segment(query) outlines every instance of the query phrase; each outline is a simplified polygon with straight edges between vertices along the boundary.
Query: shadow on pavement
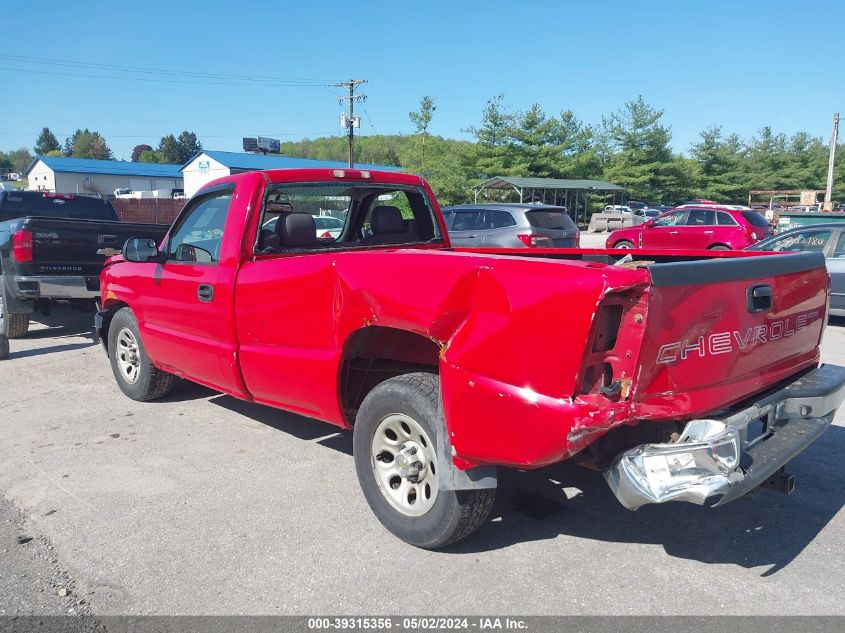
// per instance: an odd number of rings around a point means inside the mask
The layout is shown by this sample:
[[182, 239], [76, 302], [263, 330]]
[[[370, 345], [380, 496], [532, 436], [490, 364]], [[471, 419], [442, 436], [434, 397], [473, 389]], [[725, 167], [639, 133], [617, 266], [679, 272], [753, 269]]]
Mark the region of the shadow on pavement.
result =
[[[34, 349], [17, 351], [11, 351], [7, 360], [12, 361], [16, 359], [22, 358], [39, 356], [54, 353], [69, 351], [91, 347], [96, 344], [93, 342], [85, 343], [70, 343]], [[14, 346], [14, 341], [9, 343]]]
[[[570, 462], [535, 471], [500, 470], [499, 489], [491, 520], [472, 537], [449, 549], [454, 553], [470, 553], [502, 548], [519, 542], [555, 538], [560, 535], [610, 542], [661, 545], [668, 555], [713, 564], [733, 564], [748, 568], [767, 566], [762, 576], [774, 574], [790, 564], [845, 505], [845, 473], [841, 467], [841, 457], [845, 452], [845, 428], [833, 426], [814, 444], [787, 467], [796, 476], [797, 492], [791, 497], [768, 491], [759, 491], [714, 510], [683, 503], [646, 506], [635, 512], [628, 511], [617, 502], [600, 473], [582, 469]], [[563, 488], [578, 489], [568, 498]]]
[[320, 440], [316, 443], [352, 456], [352, 436], [350, 432], [343, 432], [337, 426], [314, 419], [288, 412], [268, 406], [239, 400], [230, 396], [222, 394], [211, 399], [210, 402], [226, 409], [245, 416], [255, 421], [303, 440], [309, 441]]

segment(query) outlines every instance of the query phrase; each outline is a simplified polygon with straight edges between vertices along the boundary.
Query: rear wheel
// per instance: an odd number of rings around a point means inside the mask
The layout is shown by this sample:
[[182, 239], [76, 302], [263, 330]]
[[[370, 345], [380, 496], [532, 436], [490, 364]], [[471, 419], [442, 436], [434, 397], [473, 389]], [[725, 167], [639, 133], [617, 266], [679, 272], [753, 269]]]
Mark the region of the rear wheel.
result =
[[392, 378], [379, 384], [365, 398], [356, 417], [353, 442], [356, 472], [365, 497], [373, 512], [385, 527], [400, 539], [418, 547], [430, 549], [446, 546], [464, 538], [476, 530], [487, 519], [495, 497], [495, 489], [457, 491], [440, 489], [437, 459], [437, 427], [443, 423], [441, 411], [439, 380], [437, 376], [425, 373], [412, 373]]
[[732, 250], [727, 246], [718, 244], [710, 247], [709, 246], [709, 250], [718, 251], [723, 251]]
[[10, 314], [6, 312], [6, 290], [5, 283], [0, 277], [0, 333], [5, 334], [7, 338], [12, 339], [24, 337], [28, 331], [29, 323], [29, 314], [22, 314], [18, 313]]
[[121, 308], [114, 316], [111, 321], [108, 334], [108, 348], [112, 370], [118, 385], [125, 395], [136, 401], [147, 401], [165, 396], [171, 389], [176, 379], [174, 375], [161, 371], [153, 365], [142, 344], [137, 322], [133, 312], [128, 308]]
[[627, 240], [620, 240], [614, 244], [612, 248], [623, 249], [631, 249], [635, 248], [634, 244]]

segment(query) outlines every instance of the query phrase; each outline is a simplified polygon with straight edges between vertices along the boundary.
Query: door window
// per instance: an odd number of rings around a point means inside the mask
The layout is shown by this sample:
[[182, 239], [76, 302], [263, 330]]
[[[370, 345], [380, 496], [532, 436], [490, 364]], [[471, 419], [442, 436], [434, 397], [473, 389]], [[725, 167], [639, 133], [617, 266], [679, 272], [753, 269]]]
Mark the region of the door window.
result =
[[168, 251], [168, 261], [213, 264], [218, 262], [225, 224], [233, 192], [229, 189], [208, 194], [201, 199], [189, 210], [171, 236]]
[[691, 226], [711, 226], [716, 224], [715, 211], [703, 209], [694, 209], [689, 211], [688, 216], [686, 221], [686, 225]]
[[509, 212], [502, 210], [497, 210], [489, 209], [485, 211], [484, 224], [484, 229], [495, 229], [504, 228], [516, 225], [516, 222]]
[[461, 211], [456, 211], [452, 226], [452, 231], [463, 231], [480, 230], [482, 227], [482, 210], [463, 210]]
[[674, 226], [682, 223], [683, 218], [685, 214], [685, 211], [674, 211], [655, 218], [654, 222], [654, 226], [660, 227], [669, 226]]

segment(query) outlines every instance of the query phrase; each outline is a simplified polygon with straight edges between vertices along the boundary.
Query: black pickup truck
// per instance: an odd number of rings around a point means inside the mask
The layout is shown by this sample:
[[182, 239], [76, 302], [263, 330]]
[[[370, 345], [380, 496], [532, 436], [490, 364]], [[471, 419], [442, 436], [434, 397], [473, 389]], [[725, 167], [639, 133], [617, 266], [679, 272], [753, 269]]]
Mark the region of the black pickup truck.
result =
[[68, 301], [80, 308], [90, 307], [99, 295], [99, 275], [106, 258], [119, 253], [128, 238], [139, 235], [162, 239], [169, 227], [161, 225], [121, 223], [111, 202], [97, 197], [27, 191], [0, 191], [0, 332], [5, 332], [9, 338], [19, 338], [27, 333], [30, 315], [36, 310], [47, 312], [53, 300]]

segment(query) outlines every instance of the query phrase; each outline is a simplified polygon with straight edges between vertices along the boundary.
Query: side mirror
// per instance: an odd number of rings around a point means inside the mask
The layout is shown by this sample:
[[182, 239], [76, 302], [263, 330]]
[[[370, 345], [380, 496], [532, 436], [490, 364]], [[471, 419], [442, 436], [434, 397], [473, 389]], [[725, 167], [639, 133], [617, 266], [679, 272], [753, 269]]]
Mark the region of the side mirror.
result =
[[163, 257], [159, 252], [155, 240], [148, 238], [129, 238], [125, 244], [122, 253], [125, 260], [138, 263], [157, 262], [163, 261]]
[[649, 220], [643, 223], [644, 228], [651, 228], [654, 226], [654, 222], [653, 220]]

